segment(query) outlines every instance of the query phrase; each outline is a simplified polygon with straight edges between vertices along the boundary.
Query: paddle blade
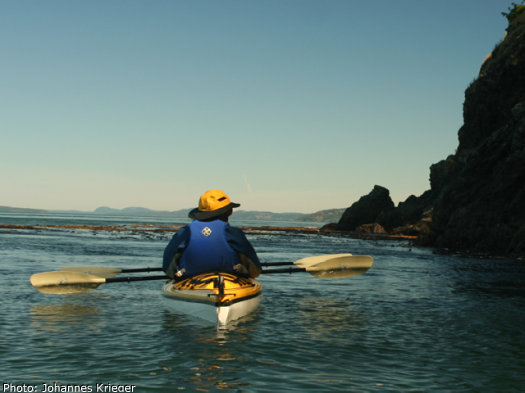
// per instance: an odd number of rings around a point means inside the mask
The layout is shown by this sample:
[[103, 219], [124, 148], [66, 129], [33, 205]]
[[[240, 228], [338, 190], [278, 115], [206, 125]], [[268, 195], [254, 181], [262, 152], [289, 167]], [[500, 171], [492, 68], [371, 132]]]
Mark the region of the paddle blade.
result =
[[305, 267], [305, 270], [317, 278], [340, 278], [357, 276], [362, 274], [369, 270], [373, 263], [373, 258], [369, 256], [363, 256], [344, 255], [340, 256], [337, 256], [316, 264]]
[[94, 276], [88, 274], [77, 272], [60, 271], [58, 272], [50, 272], [38, 273], [31, 276], [30, 279], [31, 284], [40, 292], [48, 294], [67, 294], [83, 292], [94, 290], [101, 284], [106, 282], [105, 278]]
[[329, 254], [307, 257], [303, 258], [296, 261], [293, 263], [296, 265], [303, 268], [307, 268], [310, 266], [312, 266], [322, 262], [326, 262], [335, 259], [343, 257], [348, 257], [353, 255], [349, 253], [345, 253], [343, 254]]
[[119, 269], [110, 267], [99, 267], [95, 266], [91, 267], [87, 266], [85, 267], [65, 267], [61, 268], [61, 271], [78, 272], [94, 275], [100, 277], [107, 278], [111, 278], [116, 276], [123, 272]]

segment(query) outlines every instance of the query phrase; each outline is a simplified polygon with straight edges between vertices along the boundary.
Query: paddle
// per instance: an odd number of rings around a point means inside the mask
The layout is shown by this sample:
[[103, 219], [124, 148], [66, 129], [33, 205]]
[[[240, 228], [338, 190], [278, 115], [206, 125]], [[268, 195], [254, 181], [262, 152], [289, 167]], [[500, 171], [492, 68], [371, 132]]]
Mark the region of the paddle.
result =
[[105, 278], [111, 278], [116, 276], [122, 273], [126, 273], [149, 272], [162, 271], [162, 267], [152, 268], [148, 267], [144, 268], [140, 268], [122, 269], [110, 267], [90, 266], [83, 267], [64, 267], [60, 269], [61, 271], [76, 272], [80, 272], [89, 274]]
[[[118, 269], [120, 268], [93, 266], [87, 267], [62, 267], [60, 271], [81, 272], [105, 278], [111, 278], [123, 273], [149, 272], [162, 271], [161, 267], [152, 268], [148, 267], [144, 268]], [[293, 262], [265, 262], [260, 264], [264, 267], [296, 265], [305, 268], [311, 266], [320, 262], [324, 262], [335, 258], [352, 256], [352, 254], [347, 253], [345, 254], [328, 254], [303, 258]]]
[[34, 274], [30, 278], [31, 283], [39, 292], [50, 294], [69, 294], [90, 291], [95, 289], [102, 284], [106, 283], [125, 282], [170, 279], [166, 275], [158, 276], [124, 277], [107, 278], [81, 272], [71, 271], [58, 271], [56, 272], [46, 272]]
[[[93, 290], [102, 284], [107, 283], [125, 282], [170, 279], [166, 275], [153, 276], [108, 278], [76, 271], [65, 271], [37, 273], [31, 276], [30, 281], [33, 286], [39, 291], [43, 293], [54, 294], [63, 294], [83, 292]], [[263, 270], [262, 274], [281, 273], [307, 272], [318, 278], [337, 278], [357, 276], [366, 272], [373, 265], [373, 258], [369, 256], [354, 256], [347, 254], [340, 254], [335, 255], [304, 258], [291, 264], [301, 264], [306, 267], [282, 269]]]
[[[324, 278], [328, 279], [337, 278], [351, 277], [360, 275], [369, 270], [373, 263], [373, 258], [369, 256], [354, 256], [350, 255], [346, 256], [341, 256], [335, 257], [316, 263], [306, 264], [302, 261], [303, 267], [297, 268], [272, 269], [262, 271], [263, 274], [278, 273], [284, 273], [307, 272], [317, 278]], [[298, 265], [301, 259], [294, 264]]]

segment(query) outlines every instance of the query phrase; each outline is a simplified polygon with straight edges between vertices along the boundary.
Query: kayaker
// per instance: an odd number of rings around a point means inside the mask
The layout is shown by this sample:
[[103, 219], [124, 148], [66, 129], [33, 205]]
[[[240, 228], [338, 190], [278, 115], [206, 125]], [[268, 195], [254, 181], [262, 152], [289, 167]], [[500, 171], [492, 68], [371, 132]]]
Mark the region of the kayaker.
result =
[[214, 189], [205, 192], [200, 198], [198, 207], [190, 211], [188, 215], [194, 221], [177, 231], [165, 249], [163, 257], [163, 269], [169, 277], [176, 279], [203, 273], [222, 271], [256, 278], [261, 272], [261, 265], [255, 250], [241, 229], [229, 225], [228, 220], [234, 209], [241, 204], [231, 202], [229, 197], [221, 190]]

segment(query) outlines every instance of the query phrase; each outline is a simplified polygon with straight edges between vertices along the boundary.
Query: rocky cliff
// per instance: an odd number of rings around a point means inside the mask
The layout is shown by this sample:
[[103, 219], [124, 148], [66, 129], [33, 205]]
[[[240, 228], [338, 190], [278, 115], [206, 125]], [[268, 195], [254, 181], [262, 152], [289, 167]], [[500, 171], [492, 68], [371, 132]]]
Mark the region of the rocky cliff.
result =
[[[418, 233], [421, 244], [452, 250], [483, 254], [525, 256], [525, 5], [516, 5], [507, 16], [509, 23], [505, 37], [483, 63], [478, 77], [466, 90], [463, 110], [464, 122], [458, 133], [458, 145], [456, 153], [430, 167], [430, 189], [419, 197], [411, 197], [395, 207], [388, 202], [388, 190], [378, 186], [362, 200], [376, 202], [373, 209], [361, 200], [348, 208], [338, 224], [334, 224], [327, 228], [342, 230], [355, 230], [366, 221], [378, 223], [387, 231]], [[366, 217], [365, 210], [370, 214]]]
[[466, 90], [463, 112], [464, 122], [458, 133], [459, 144], [455, 154], [431, 166], [431, 190], [435, 197], [432, 228], [434, 233], [428, 243], [438, 247], [494, 254], [525, 255], [525, 11], [511, 17], [506, 36], [482, 65], [479, 76]]

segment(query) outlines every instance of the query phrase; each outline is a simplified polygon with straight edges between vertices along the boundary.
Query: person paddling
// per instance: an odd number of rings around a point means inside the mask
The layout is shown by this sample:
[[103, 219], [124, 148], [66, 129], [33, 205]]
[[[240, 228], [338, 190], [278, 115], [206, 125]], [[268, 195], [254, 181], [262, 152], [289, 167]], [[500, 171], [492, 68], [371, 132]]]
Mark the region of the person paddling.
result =
[[165, 249], [163, 257], [163, 269], [169, 277], [177, 279], [203, 273], [222, 271], [255, 278], [261, 273], [261, 264], [255, 250], [241, 229], [229, 225], [228, 220], [234, 209], [241, 204], [231, 202], [229, 197], [221, 190], [214, 189], [205, 192], [200, 198], [198, 207], [190, 211], [188, 215], [193, 221], [179, 230], [172, 238]]

